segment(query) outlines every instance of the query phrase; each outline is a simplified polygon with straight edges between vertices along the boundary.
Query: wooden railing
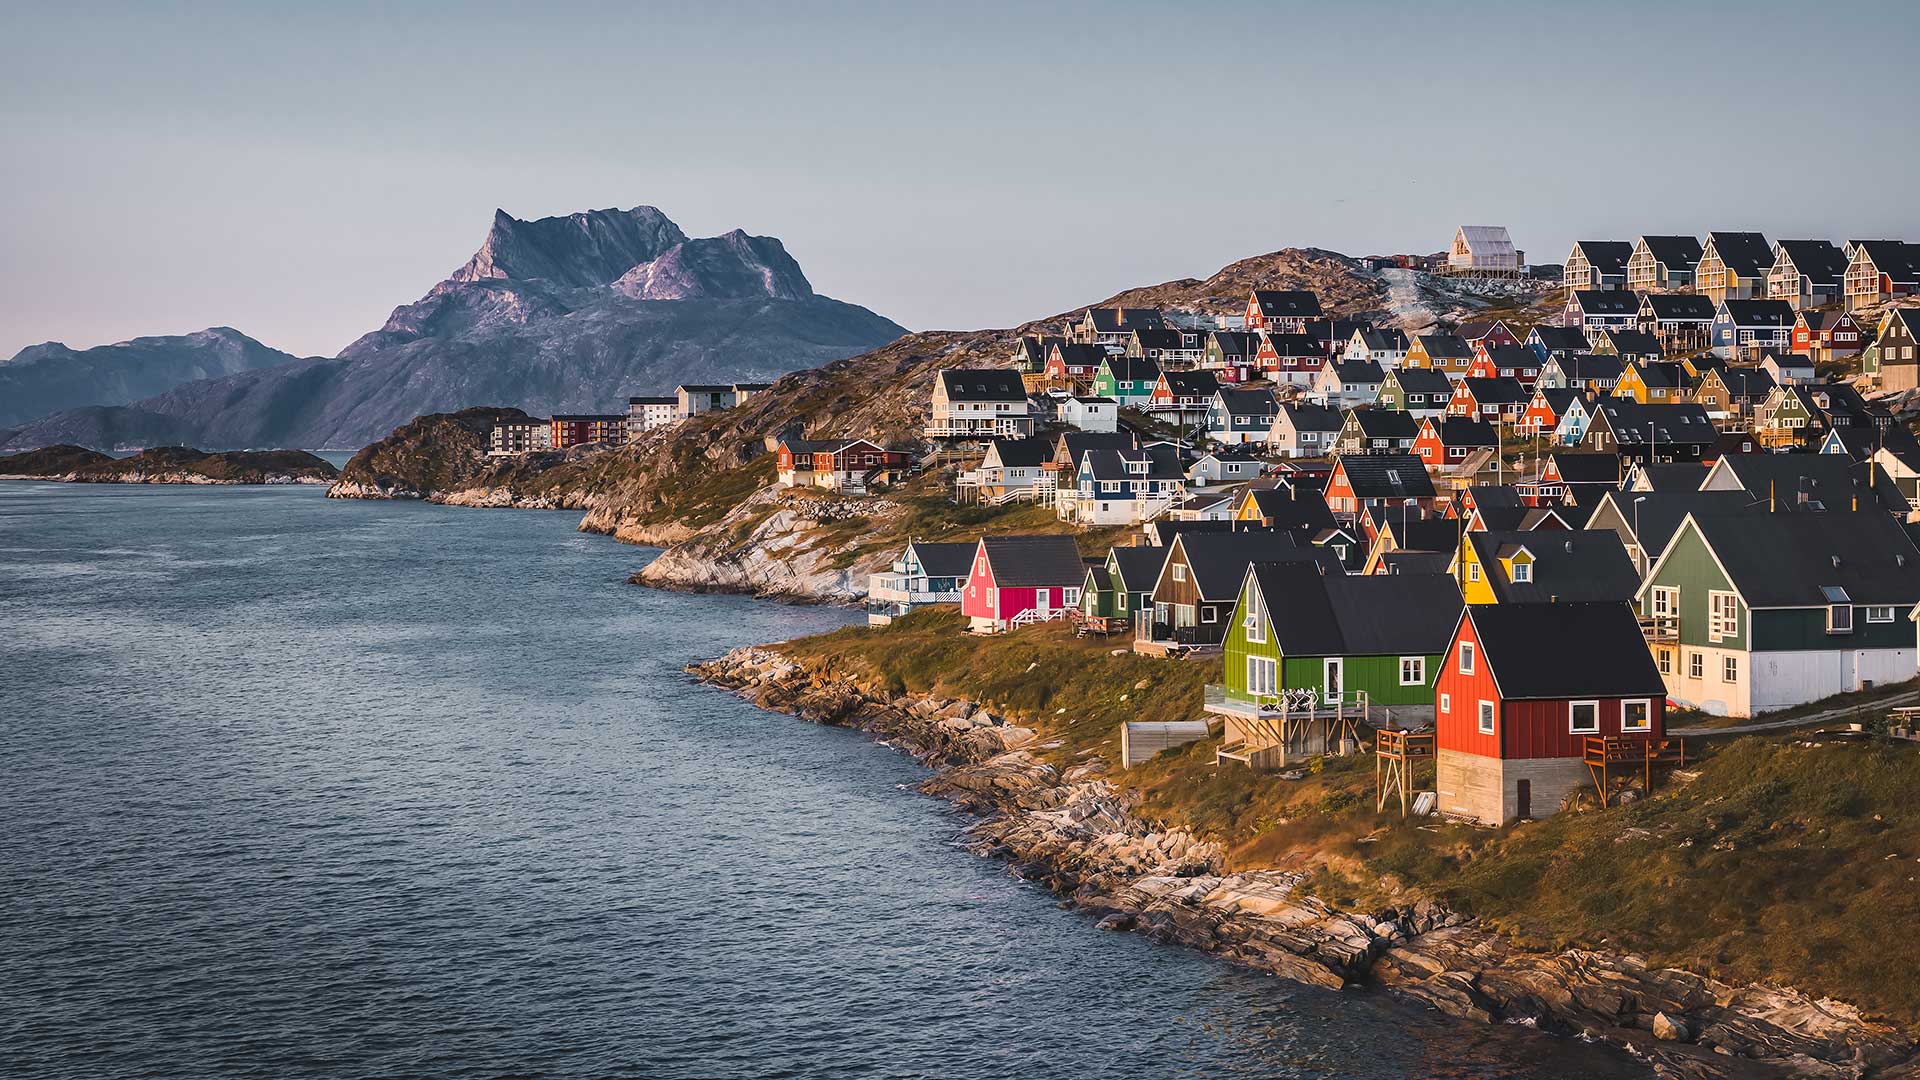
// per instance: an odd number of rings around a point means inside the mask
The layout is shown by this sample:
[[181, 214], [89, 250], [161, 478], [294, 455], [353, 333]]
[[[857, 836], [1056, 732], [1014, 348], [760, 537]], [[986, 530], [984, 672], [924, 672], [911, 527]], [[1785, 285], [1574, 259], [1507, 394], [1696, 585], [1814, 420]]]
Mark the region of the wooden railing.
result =
[[1614, 770], [1623, 768], [1642, 771], [1644, 793], [1652, 793], [1653, 766], [1678, 766], [1686, 764], [1685, 741], [1679, 738], [1654, 738], [1650, 736], [1590, 736], [1585, 739], [1584, 760], [1590, 769], [1602, 807], [1607, 803], [1611, 778]]

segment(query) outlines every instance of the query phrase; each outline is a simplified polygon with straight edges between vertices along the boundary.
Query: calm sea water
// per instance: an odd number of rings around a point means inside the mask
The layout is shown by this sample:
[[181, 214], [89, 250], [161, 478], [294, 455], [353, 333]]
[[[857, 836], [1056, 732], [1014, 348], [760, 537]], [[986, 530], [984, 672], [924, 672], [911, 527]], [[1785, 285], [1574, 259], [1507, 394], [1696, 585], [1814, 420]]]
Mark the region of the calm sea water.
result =
[[1645, 1072], [1607, 1051], [1516, 1029], [1456, 1023], [1383, 995], [1308, 990], [1131, 935], [1108, 934], [955, 844], [966, 818], [913, 790], [919, 768], [866, 738], [759, 711], [683, 676], [680, 665], [739, 644], [819, 631], [848, 622], [850, 612], [640, 590], [623, 581], [650, 553], [574, 532], [575, 515], [324, 501], [317, 489], [140, 488], [0, 483], [0, 984], [0, 1074], [55, 1077], [1104, 1077], [1631, 1077]]

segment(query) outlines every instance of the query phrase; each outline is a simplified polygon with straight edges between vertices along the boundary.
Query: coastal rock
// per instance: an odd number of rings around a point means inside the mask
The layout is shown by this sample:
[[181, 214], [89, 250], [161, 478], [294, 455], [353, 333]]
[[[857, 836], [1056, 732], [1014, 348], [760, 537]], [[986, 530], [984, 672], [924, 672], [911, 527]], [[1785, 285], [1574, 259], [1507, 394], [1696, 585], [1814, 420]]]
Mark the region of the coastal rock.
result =
[[[1731, 986], [1685, 971], [1652, 967], [1640, 958], [1586, 950], [1530, 951], [1430, 898], [1374, 914], [1340, 910], [1304, 890], [1304, 876], [1280, 870], [1229, 873], [1221, 846], [1180, 829], [1155, 829], [1132, 815], [1099, 761], [1057, 770], [1031, 750], [1034, 733], [1015, 724], [975, 725], [963, 702], [872, 692], [827, 672], [810, 670], [771, 648], [747, 648], [688, 669], [703, 681], [737, 691], [759, 705], [866, 730], [938, 769], [921, 787], [982, 816], [968, 832], [969, 850], [1006, 860], [1018, 876], [1045, 885], [1110, 930], [1130, 929], [1160, 941], [1196, 948], [1303, 983], [1335, 988], [1375, 981], [1451, 1015], [1483, 1022], [1523, 1022], [1554, 1033], [1602, 1040], [1632, 1051], [1668, 1080], [1730, 1080], [1735, 1077], [1815, 1077], [1916, 1076], [1916, 1045], [1897, 1029], [1865, 1019], [1849, 1007], [1776, 988]], [[1009, 732], [1023, 733], [1021, 747], [1005, 744]]]
[[330, 463], [312, 454], [298, 450], [206, 452], [186, 447], [158, 447], [118, 459], [79, 446], [60, 445], [0, 458], [0, 479], [35, 479], [77, 483], [216, 485], [328, 484], [339, 474]]

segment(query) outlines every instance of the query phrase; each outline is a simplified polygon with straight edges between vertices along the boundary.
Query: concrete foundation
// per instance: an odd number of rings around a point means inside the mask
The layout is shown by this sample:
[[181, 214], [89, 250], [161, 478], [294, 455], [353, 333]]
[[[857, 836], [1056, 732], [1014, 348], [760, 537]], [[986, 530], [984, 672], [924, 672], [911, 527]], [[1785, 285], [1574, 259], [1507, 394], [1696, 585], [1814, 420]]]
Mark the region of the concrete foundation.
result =
[[[1567, 795], [1591, 781], [1587, 766], [1578, 758], [1497, 759], [1441, 748], [1436, 755], [1438, 809], [1440, 813], [1468, 817], [1487, 825], [1504, 825], [1522, 817], [1541, 818], [1556, 812]], [[1527, 787], [1526, 813], [1522, 815], [1521, 794], [1523, 782]]]

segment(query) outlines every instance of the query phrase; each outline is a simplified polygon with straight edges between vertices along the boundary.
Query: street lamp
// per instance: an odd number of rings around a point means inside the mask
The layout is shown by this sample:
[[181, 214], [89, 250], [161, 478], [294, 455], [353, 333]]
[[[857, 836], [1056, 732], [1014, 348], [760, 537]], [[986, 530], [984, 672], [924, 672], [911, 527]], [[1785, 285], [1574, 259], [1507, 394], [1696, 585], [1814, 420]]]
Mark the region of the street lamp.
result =
[[1647, 496], [1643, 495], [1633, 499], [1633, 513], [1635, 544], [1642, 577], [1644, 578], [1647, 570], [1644, 540], [1640, 531], [1640, 521], [1639, 514], [1640, 504], [1646, 501]]

